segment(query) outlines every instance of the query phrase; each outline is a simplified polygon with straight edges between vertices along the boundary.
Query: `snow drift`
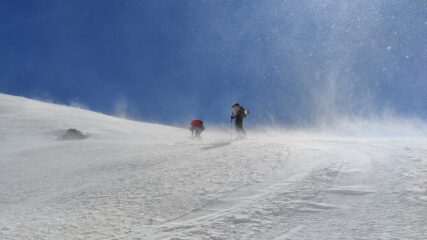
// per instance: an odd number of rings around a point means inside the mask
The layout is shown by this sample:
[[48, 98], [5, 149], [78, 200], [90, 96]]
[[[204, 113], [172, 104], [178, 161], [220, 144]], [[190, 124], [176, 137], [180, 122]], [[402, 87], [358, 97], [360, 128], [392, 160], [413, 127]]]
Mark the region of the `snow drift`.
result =
[[[422, 134], [412, 135], [402, 138], [395, 134], [391, 137], [338, 135], [323, 131], [309, 134], [299, 131], [258, 130], [243, 141], [231, 141], [229, 132], [206, 130], [203, 141], [190, 141], [189, 130], [121, 119], [76, 108], [40, 102], [18, 97], [0, 94], [0, 239], [397, 239], [423, 239], [427, 234], [427, 140]], [[57, 138], [71, 127], [91, 136], [83, 141], [62, 141]]]

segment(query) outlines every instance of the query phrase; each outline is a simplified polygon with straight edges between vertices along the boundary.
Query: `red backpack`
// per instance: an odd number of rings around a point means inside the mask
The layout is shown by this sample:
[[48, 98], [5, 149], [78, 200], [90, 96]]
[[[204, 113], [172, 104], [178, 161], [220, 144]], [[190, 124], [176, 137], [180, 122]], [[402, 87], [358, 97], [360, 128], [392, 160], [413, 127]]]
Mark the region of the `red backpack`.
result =
[[203, 122], [204, 121], [200, 120], [196, 119], [198, 120], [192, 120], [191, 125], [192, 126], [203, 126]]

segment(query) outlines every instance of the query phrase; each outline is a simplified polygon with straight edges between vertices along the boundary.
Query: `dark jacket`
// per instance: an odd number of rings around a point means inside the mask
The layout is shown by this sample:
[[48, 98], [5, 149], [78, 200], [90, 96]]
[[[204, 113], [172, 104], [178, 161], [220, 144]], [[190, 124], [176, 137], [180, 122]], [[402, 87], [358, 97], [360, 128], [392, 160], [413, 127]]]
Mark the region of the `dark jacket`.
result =
[[244, 109], [240, 107], [237, 111], [232, 113], [231, 118], [235, 120], [235, 124], [236, 128], [238, 128], [242, 129], [243, 127], [243, 119], [245, 116]]

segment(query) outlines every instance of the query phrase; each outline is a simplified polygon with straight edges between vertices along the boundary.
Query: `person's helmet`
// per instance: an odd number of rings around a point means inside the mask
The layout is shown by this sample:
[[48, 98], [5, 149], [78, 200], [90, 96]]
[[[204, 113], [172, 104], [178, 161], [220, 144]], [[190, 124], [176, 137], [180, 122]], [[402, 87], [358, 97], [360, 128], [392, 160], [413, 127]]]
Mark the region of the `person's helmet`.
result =
[[232, 106], [233, 108], [237, 106], [240, 106], [239, 103], [236, 102], [232, 104]]

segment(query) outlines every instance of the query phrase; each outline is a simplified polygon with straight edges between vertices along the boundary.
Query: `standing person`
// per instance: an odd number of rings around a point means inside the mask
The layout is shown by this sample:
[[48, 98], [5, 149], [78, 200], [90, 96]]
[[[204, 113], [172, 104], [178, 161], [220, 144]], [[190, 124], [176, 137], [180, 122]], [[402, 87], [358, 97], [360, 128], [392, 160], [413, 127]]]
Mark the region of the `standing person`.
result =
[[200, 134], [204, 131], [205, 128], [202, 120], [196, 119], [197, 120], [192, 120], [191, 125], [189, 129], [191, 132], [191, 138], [194, 138], [200, 140], [201, 138]]
[[238, 138], [244, 138], [246, 134], [246, 132], [243, 127], [243, 118], [244, 118], [248, 115], [248, 111], [242, 106], [241, 107], [239, 103], [235, 103], [232, 105], [233, 111], [231, 115], [231, 121], [233, 121], [234, 119], [236, 131], [238, 136]]

